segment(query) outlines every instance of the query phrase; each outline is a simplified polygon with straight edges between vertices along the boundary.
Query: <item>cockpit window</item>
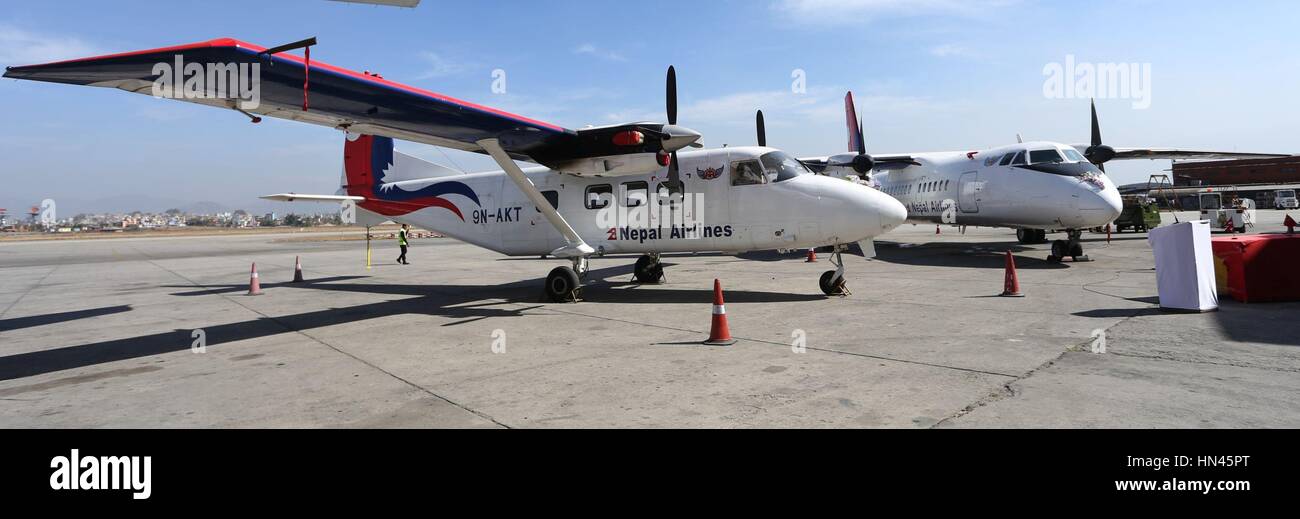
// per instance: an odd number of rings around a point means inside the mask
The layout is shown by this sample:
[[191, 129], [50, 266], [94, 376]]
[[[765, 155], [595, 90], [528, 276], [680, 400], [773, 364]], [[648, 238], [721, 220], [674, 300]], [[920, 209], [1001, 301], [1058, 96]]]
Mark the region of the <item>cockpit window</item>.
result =
[[780, 182], [791, 179], [797, 176], [812, 173], [803, 163], [783, 152], [775, 151], [760, 156], [760, 160], [765, 168], [771, 182]]
[[1026, 165], [1025, 156], [1025, 151], [1021, 151], [1016, 154], [1011, 163], [1013, 165]]
[[1004, 155], [999, 163], [1000, 166], [1005, 166], [1009, 165], [1013, 158], [1014, 158], [1015, 154], [1013, 151], [1012, 153], [1008, 153]]
[[1047, 150], [1035, 150], [1030, 152], [1030, 161], [1032, 164], [1047, 163], [1058, 163], [1063, 162], [1063, 159], [1058, 151], [1054, 149], [1049, 149]]
[[1085, 161], [1084, 157], [1073, 148], [1066, 148], [1064, 151], [1066, 156], [1071, 160], [1077, 162], [1081, 162]]
[[764, 184], [766, 181], [762, 168], [758, 160], [745, 160], [732, 163], [731, 168], [731, 184], [735, 186]]

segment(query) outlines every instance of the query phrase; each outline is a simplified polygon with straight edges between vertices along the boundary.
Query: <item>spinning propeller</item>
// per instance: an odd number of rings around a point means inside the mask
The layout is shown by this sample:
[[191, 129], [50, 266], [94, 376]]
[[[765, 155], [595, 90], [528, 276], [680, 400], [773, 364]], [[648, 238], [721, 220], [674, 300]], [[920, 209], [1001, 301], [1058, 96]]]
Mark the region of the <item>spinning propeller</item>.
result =
[[1091, 104], [1091, 137], [1090, 146], [1085, 150], [1084, 155], [1092, 164], [1096, 165], [1104, 174], [1105, 170], [1104, 163], [1108, 162], [1116, 156], [1116, 150], [1109, 146], [1103, 144], [1094, 99]]

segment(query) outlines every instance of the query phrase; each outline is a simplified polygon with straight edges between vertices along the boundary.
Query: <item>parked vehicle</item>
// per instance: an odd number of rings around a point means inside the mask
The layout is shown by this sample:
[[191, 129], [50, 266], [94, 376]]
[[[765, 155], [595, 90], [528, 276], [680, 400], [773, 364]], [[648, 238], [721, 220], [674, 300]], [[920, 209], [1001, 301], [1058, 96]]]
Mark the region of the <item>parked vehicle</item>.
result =
[[1256, 206], [1254, 200], [1237, 198], [1235, 194], [1225, 203], [1220, 192], [1202, 193], [1200, 197], [1200, 219], [1209, 221], [1213, 230], [1226, 230], [1230, 227], [1233, 232], [1245, 233], [1248, 225], [1253, 226], [1256, 220]]
[[1158, 206], [1155, 200], [1144, 195], [1127, 195], [1122, 197], [1123, 203], [1123, 208], [1120, 216], [1116, 218], [1114, 225], [1116, 232], [1122, 232], [1127, 229], [1131, 229], [1137, 232], [1145, 232], [1160, 225], [1161, 218]]
[[1300, 208], [1300, 200], [1298, 200], [1294, 189], [1285, 189], [1275, 191], [1274, 201], [1275, 209], [1284, 210]]

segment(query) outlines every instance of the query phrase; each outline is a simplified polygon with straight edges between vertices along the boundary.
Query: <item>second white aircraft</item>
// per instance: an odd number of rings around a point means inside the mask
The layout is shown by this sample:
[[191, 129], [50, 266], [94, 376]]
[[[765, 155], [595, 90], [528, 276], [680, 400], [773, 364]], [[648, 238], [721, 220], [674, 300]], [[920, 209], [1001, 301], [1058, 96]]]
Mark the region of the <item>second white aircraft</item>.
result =
[[1080, 241], [1082, 230], [1107, 225], [1120, 215], [1123, 205], [1117, 186], [1104, 172], [1104, 163], [1113, 160], [1138, 159], [1204, 159], [1276, 157], [1280, 155], [1153, 148], [1113, 148], [1102, 143], [1095, 105], [1092, 109], [1092, 138], [1089, 145], [1072, 145], [1054, 142], [1024, 142], [982, 150], [878, 155], [866, 154], [861, 120], [857, 118], [851, 92], [845, 96], [846, 121], [849, 135], [849, 153], [800, 160], [817, 170], [833, 176], [856, 175], [906, 205], [909, 222], [1014, 228], [1021, 243], [1043, 243], [1049, 231], [1066, 230], [1068, 239], [1053, 241], [1049, 262], [1065, 259], [1087, 260]]

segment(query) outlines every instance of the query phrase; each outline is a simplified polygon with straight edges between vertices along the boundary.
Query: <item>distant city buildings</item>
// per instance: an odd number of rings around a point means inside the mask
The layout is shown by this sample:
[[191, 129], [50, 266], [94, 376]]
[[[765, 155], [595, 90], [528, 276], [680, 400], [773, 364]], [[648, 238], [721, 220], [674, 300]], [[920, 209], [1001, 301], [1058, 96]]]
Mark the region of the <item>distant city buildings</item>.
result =
[[159, 213], [136, 212], [124, 213], [78, 214], [68, 218], [60, 218], [51, 225], [42, 225], [32, 218], [24, 219], [14, 215], [0, 212], [0, 230], [11, 232], [117, 232], [145, 230], [176, 229], [194, 227], [258, 228], [263, 227], [308, 227], [341, 224], [339, 214], [311, 215], [290, 214], [282, 216], [270, 212], [262, 216], [252, 215], [242, 210], [212, 214], [193, 214], [174, 209]]

